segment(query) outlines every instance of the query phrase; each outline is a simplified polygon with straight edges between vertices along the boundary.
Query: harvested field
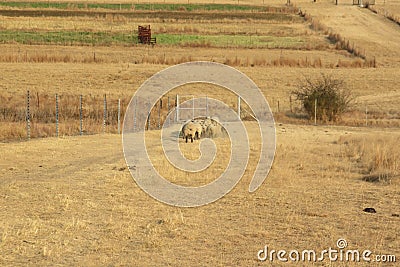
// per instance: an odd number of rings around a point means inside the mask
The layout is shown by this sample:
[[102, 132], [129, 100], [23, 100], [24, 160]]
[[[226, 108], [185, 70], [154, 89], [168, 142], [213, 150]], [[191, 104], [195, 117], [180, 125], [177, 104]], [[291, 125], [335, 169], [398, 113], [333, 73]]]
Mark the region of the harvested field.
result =
[[[392, 177], [391, 184], [361, 181], [367, 166], [357, 164], [358, 142], [365, 138], [376, 143], [376, 134], [396, 136], [400, 136], [398, 131], [352, 129], [339, 127], [318, 127], [283, 125], [278, 127], [278, 147], [276, 160], [271, 174], [260, 189], [251, 195], [247, 191], [253, 163], [233, 191], [217, 202], [200, 208], [176, 208], [159, 203], [140, 190], [133, 181], [124, 163], [120, 135], [107, 135], [37, 140], [26, 143], [1, 144], [2, 158], [0, 163], [1, 175], [1, 256], [0, 261], [2, 265], [129, 265], [152, 266], [156, 265], [227, 266], [262, 266], [270, 262], [257, 262], [257, 252], [267, 245], [272, 249], [314, 249], [318, 251], [329, 247], [336, 248], [336, 240], [345, 237], [351, 249], [369, 249], [375, 253], [399, 254], [398, 225], [399, 218], [392, 214], [399, 214], [398, 177]], [[339, 262], [334, 266], [368, 266], [364, 263]], [[365, 207], [375, 207], [377, 214], [369, 214], [362, 211]], [[185, 183], [191, 183], [188, 177], [180, 177]], [[159, 149], [153, 145], [149, 149]], [[368, 158], [361, 161], [368, 163]], [[281, 265], [275, 260], [274, 265]], [[326, 160], [321, 161], [322, 154]]]
[[[291, 0], [291, 6], [280, 0], [221, 0], [216, 4], [210, 0], [183, 1], [167, 0], [163, 2], [102, 0], [14, 1], [4, 0], [0, 7], [0, 266], [287, 266], [276, 258], [260, 261], [256, 254], [267, 246], [269, 250], [313, 250], [319, 253], [330, 248], [337, 249], [337, 240], [344, 239], [347, 243], [345, 250], [370, 250], [372, 262], [332, 261], [327, 256], [321, 261], [296, 261], [301, 266], [395, 266], [400, 259], [400, 163], [400, 155], [398, 151], [400, 119], [400, 28], [395, 19], [399, 14], [398, 2], [379, 0], [368, 9], [352, 6], [352, 0], [339, 1], [339, 6], [328, 0]], [[247, 192], [260, 155], [261, 140], [248, 103], [241, 102], [241, 112], [250, 140], [250, 160], [240, 181], [231, 192], [214, 203], [196, 208], [177, 208], [157, 201], [140, 189], [129, 172], [134, 166], [127, 166], [117, 123], [117, 106], [120, 99], [122, 119], [132, 96], [142, 83], [158, 72], [173, 65], [193, 61], [212, 61], [235, 67], [254, 81], [269, 102], [276, 124], [277, 142], [275, 160], [270, 173], [259, 189], [253, 193]], [[237, 96], [225, 89], [214, 85], [198, 83], [178, 87], [163, 96], [150, 113], [150, 130], [146, 132], [146, 146], [154, 167], [172, 183], [185, 186], [201, 186], [213, 181], [230, 164], [231, 143], [225, 138], [214, 139], [218, 152], [211, 167], [201, 172], [188, 173], [171, 166], [164, 156], [158, 126], [176, 102], [176, 94], [188, 99], [193, 95], [219, 99], [236, 111], [239, 105]], [[302, 80], [322, 75], [342, 79], [354, 98], [350, 109], [336, 122], [317, 121], [316, 126], [292, 94]], [[186, 144], [181, 137], [179, 144], [182, 154], [192, 161], [200, 157], [200, 139]], [[157, 42], [154, 46], [137, 44], [138, 25], [150, 25]], [[31, 140], [27, 140], [27, 90], [30, 94], [30, 128]], [[56, 139], [56, 93], [58, 98], [59, 137]], [[83, 136], [80, 136], [80, 116], [83, 116]], [[378, 256], [384, 256], [387, 262], [378, 262]], [[84, 103], [80, 110], [80, 95]]]

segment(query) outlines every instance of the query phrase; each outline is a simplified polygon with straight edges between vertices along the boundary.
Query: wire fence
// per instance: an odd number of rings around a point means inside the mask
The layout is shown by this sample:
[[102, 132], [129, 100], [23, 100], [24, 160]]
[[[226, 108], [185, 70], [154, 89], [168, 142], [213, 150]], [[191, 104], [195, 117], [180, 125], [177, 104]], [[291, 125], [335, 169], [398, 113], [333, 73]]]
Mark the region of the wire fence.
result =
[[[128, 131], [151, 130], [156, 130], [175, 122], [182, 123], [193, 118], [212, 116], [208, 108], [208, 99], [206, 95], [202, 97], [189, 95], [168, 95], [161, 97], [157, 103], [152, 107], [148, 99], [137, 98], [130, 102], [130, 98], [111, 95], [73, 95], [56, 93], [52, 95], [27, 90], [25, 97], [10, 95], [0, 95], [0, 121], [2, 125], [0, 129], [0, 141], [21, 140], [27, 140], [40, 137], [56, 137], [72, 135], [87, 135], [104, 133], [121, 134], [124, 126]], [[357, 108], [350, 112], [345, 122], [335, 122], [330, 124], [358, 126], [377, 126], [400, 127], [400, 112], [396, 110], [388, 110], [376, 103], [363, 105], [359, 103]], [[302, 103], [290, 95], [287, 99], [270, 97], [269, 104], [276, 120], [283, 122], [305, 123], [312, 124], [327, 124], [317, 120], [318, 99], [315, 103], [314, 114], [310, 118], [303, 110]], [[239, 117], [243, 120], [256, 120], [250, 108], [241, 98], [237, 97], [228, 101], [233, 109], [237, 111]], [[150, 111], [146, 117], [137, 117], [137, 110], [144, 107]], [[128, 105], [132, 105], [133, 115], [124, 116]]]
[[[117, 97], [113, 95], [73, 95], [56, 93], [52, 95], [27, 90], [25, 97], [11, 95], [0, 95], [0, 121], [2, 125], [0, 132], [0, 141], [19, 140], [44, 137], [56, 137], [74, 135], [87, 135], [104, 133], [121, 134], [123, 125], [123, 119], [131, 126], [133, 131], [160, 129], [167, 120], [167, 116], [177, 105], [177, 96], [167, 96], [161, 97], [157, 103], [152, 107], [147, 99], [138, 99], [130, 104], [135, 105], [135, 115], [125, 118], [125, 112], [130, 102], [130, 98], [126, 97]], [[138, 118], [136, 109], [145, 107], [151, 110], [145, 120]], [[172, 116], [175, 121], [176, 116]]]

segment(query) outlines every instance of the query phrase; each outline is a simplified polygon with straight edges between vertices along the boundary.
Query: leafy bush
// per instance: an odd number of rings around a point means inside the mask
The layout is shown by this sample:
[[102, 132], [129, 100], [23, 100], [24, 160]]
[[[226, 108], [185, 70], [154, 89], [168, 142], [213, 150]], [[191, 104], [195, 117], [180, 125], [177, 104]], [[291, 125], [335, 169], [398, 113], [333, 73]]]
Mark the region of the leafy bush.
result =
[[322, 74], [320, 78], [313, 80], [309, 78], [305, 78], [305, 80], [300, 82], [297, 89], [292, 92], [296, 97], [297, 99], [301, 101], [304, 109], [311, 119], [314, 117], [315, 109], [315, 100], [317, 100], [317, 119], [324, 121], [337, 121], [343, 113], [347, 111], [352, 100], [351, 93], [346, 87], [344, 81], [340, 79], [336, 79]]

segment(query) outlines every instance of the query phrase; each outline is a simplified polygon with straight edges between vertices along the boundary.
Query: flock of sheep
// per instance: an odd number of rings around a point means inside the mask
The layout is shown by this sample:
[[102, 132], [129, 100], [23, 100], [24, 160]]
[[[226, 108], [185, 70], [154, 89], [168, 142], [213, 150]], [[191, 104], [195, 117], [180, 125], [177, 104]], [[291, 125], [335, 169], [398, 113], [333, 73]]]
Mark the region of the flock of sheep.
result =
[[210, 138], [221, 137], [223, 134], [223, 128], [219, 123], [217, 118], [207, 118], [209, 117], [202, 119], [201, 118], [193, 119], [185, 123], [182, 128], [181, 133], [182, 138], [187, 142], [189, 138], [191, 141], [202, 138]]

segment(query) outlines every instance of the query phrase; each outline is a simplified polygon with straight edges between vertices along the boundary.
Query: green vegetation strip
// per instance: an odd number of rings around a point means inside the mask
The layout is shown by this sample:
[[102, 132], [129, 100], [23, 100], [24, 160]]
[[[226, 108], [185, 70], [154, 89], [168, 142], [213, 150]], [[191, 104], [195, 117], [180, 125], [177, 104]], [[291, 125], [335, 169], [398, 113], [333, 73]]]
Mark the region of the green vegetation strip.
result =
[[[123, 45], [127, 46], [137, 44], [137, 33], [119, 32], [112, 33], [108, 32], [77, 32], [73, 31], [69, 32], [65, 31], [56, 32], [24, 31], [0, 31], [0, 43], [42, 44], [69, 45], [95, 45], [99, 46], [118, 45]], [[157, 40], [157, 44], [166, 45], [171, 45], [209, 47], [246, 47], [251, 48], [255, 47], [262, 48], [300, 48], [304, 46], [305, 41], [299, 37], [254, 36], [246, 35], [216, 35], [162, 34], [158, 34], [154, 36]]]
[[124, 44], [132, 44], [137, 42], [137, 36], [132, 34], [122, 33], [96, 32], [44, 32], [10, 31], [0, 31], [0, 43], [10, 43], [33, 44], [46, 44], [69, 45], [101, 45]]
[[256, 47], [261, 48], [300, 48], [304, 46], [305, 42], [304, 40], [298, 37], [287, 37], [265, 36], [237, 35], [189, 35], [161, 34], [157, 34], [157, 43], [169, 45], [195, 46], [226, 47], [245, 47], [252, 48]]
[[68, 3], [46, 2], [1, 2], [0, 6], [16, 8], [29, 8], [44, 9], [48, 8], [57, 9], [69, 9], [73, 8], [84, 9], [99, 9], [122, 10], [153, 10], [176, 11], [193, 11], [197, 10], [232, 11], [265, 11], [265, 7], [255, 6], [242, 5], [220, 4], [153, 4], [147, 3], [139, 4], [141, 3], [123, 4], [101, 3]]

